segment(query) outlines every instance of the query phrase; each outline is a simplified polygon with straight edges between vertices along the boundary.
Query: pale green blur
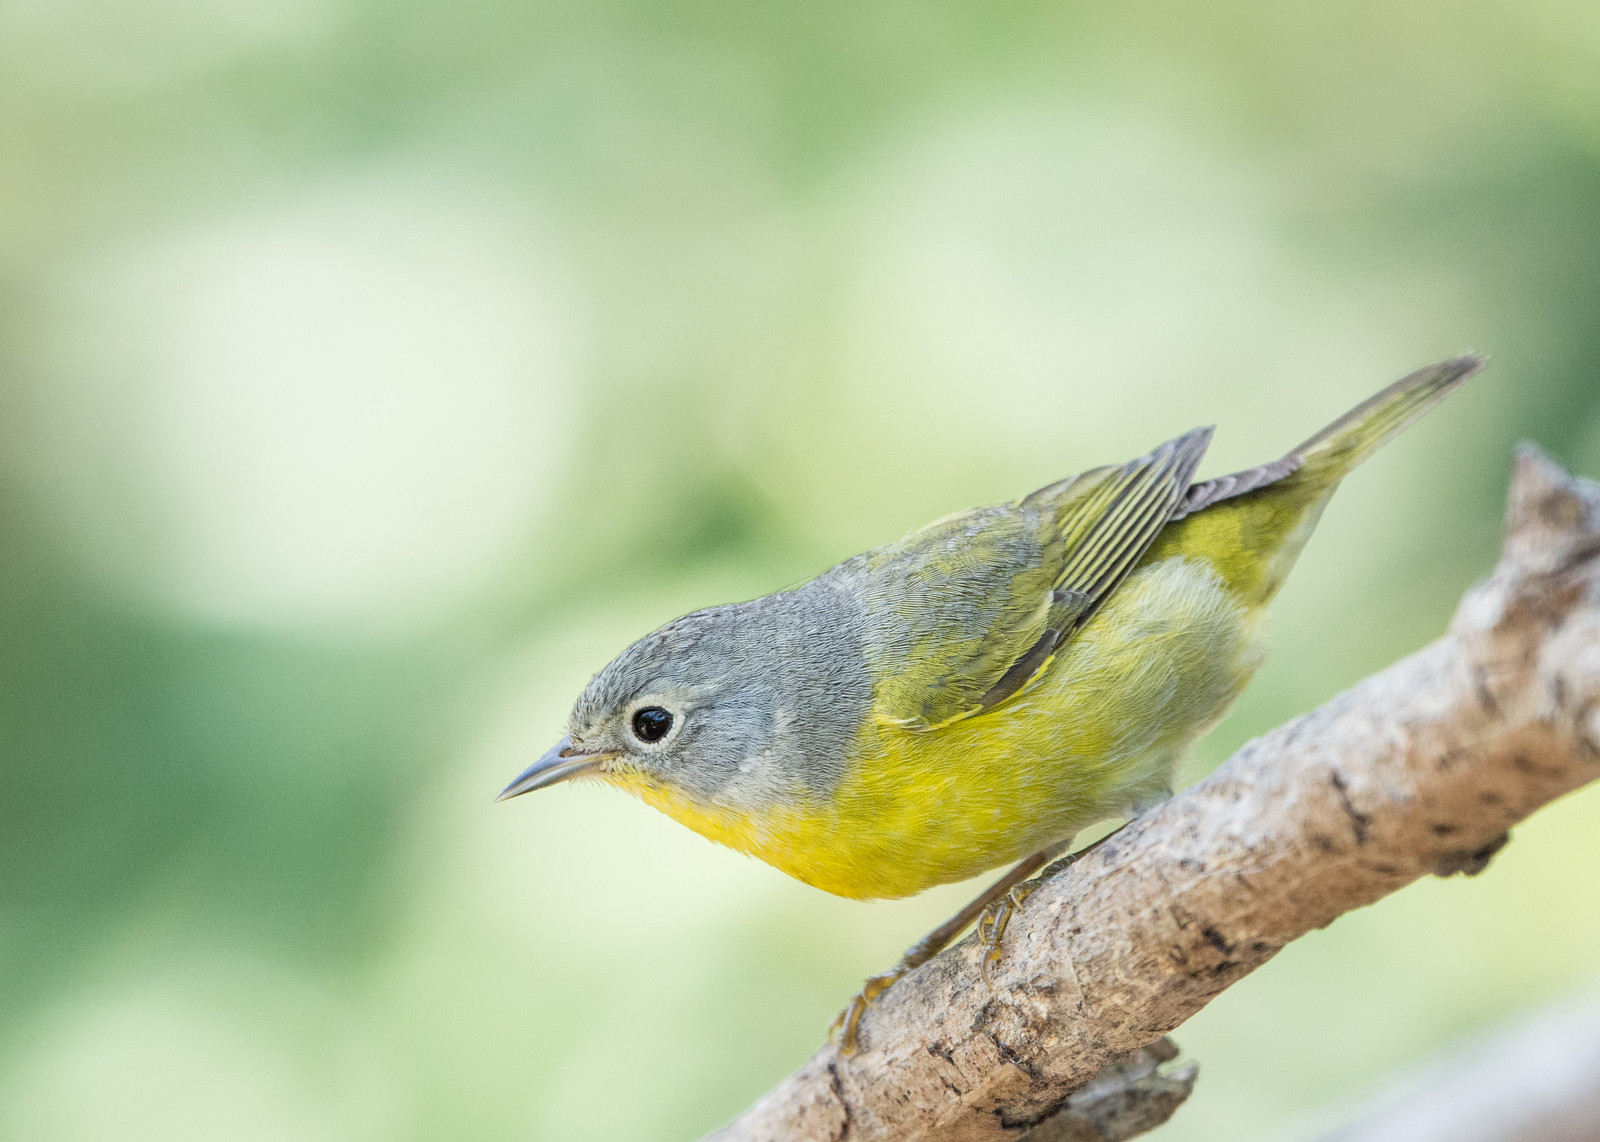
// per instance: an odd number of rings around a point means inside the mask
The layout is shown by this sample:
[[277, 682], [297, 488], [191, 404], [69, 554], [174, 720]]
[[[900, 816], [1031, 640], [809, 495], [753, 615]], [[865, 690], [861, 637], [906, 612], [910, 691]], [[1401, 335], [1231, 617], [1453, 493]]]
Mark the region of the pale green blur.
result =
[[[1510, 442], [1531, 437], [1578, 470], [1600, 474], [1600, 7], [1554, 0], [1369, 5], [960, 3], [828, 4], [334, 0], [0, 0], [0, 1141], [683, 1139], [718, 1124], [806, 1056], [852, 990], [971, 893], [961, 885], [892, 905], [834, 900], [709, 844], [625, 797], [573, 787], [495, 806], [499, 786], [552, 743], [582, 682], [632, 638], [686, 609], [775, 590], [936, 516], [1131, 455], [1199, 423], [1219, 424], [1208, 474], [1271, 458], [1407, 369], [1470, 348], [1493, 354], [1488, 372], [1351, 477], [1275, 607], [1275, 656], [1191, 767], [1197, 777], [1238, 744], [1433, 637], [1493, 557]], [[1179, 1032], [1203, 1077], [1167, 1139], [1296, 1138], [1404, 1062], [1600, 973], [1600, 909], [1575, 906], [1600, 879], [1600, 790], [1542, 812], [1478, 881], [1425, 882], [1298, 943]]]

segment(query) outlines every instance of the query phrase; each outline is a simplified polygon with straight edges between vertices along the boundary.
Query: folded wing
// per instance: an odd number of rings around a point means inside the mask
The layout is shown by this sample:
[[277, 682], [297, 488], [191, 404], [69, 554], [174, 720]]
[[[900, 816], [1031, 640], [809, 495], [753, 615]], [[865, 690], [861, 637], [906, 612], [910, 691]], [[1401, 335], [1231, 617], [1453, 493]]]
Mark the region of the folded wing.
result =
[[867, 652], [881, 662], [876, 704], [882, 715], [913, 729], [930, 729], [991, 709], [1016, 693], [1041, 670], [1137, 564], [1168, 520], [1179, 510], [1212, 434], [1208, 427], [1188, 433], [1123, 466], [1102, 468], [1047, 486], [1014, 503], [975, 509], [935, 522], [898, 544], [867, 554], [863, 566], [878, 635]]

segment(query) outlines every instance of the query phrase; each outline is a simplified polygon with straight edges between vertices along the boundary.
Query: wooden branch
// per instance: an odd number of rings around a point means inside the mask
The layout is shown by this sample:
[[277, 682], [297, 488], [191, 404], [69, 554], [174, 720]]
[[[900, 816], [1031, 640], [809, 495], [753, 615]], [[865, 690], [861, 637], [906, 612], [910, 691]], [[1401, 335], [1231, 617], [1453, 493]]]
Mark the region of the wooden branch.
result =
[[978, 950], [969, 938], [891, 988], [863, 1020], [859, 1050], [848, 1058], [826, 1047], [714, 1138], [726, 1142], [1016, 1139], [1037, 1126], [1042, 1142], [1069, 1098], [1109, 1065], [1150, 1046], [1292, 940], [1423, 876], [1481, 872], [1513, 826], [1542, 805], [1600, 776], [1600, 486], [1572, 478], [1529, 446], [1516, 454], [1502, 557], [1492, 576], [1464, 597], [1448, 635], [1304, 716], [1247, 745], [1209, 777], [1147, 815], [1039, 888], [1011, 921], [993, 991], [980, 980]]
[[1199, 1069], [1194, 1063], [1166, 1074], [1159, 1067], [1177, 1057], [1178, 1047], [1165, 1038], [1105, 1067], [1081, 1089], [1069, 1095], [1063, 1106], [1019, 1135], [1028, 1142], [1124, 1142], [1164, 1124], [1191, 1093]]
[[1383, 1096], [1351, 1124], [1323, 1137], [1323, 1142], [1593, 1142], [1600, 1137], [1600, 991], [1584, 996], [1568, 997], [1559, 1004], [1524, 1018], [1511, 1028], [1479, 1040], [1414, 1075]]

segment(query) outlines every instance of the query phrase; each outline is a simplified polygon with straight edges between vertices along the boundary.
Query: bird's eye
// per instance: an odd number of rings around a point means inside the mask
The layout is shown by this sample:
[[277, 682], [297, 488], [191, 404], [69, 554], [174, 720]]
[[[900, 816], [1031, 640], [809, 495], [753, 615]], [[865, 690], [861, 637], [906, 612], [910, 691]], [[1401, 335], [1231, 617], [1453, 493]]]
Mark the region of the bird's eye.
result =
[[671, 729], [673, 722], [673, 715], [662, 707], [651, 706], [642, 708], [633, 715], [632, 728], [634, 734], [641, 742], [654, 743], [664, 737]]

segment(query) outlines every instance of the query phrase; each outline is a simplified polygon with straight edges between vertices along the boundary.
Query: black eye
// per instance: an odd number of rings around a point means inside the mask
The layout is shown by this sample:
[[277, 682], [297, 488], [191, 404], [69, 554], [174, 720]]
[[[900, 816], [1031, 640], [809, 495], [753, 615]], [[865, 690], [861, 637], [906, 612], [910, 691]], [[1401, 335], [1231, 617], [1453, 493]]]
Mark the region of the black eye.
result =
[[670, 731], [674, 719], [670, 712], [660, 707], [651, 706], [642, 708], [633, 715], [632, 722], [633, 733], [641, 742], [652, 743], [658, 741]]

